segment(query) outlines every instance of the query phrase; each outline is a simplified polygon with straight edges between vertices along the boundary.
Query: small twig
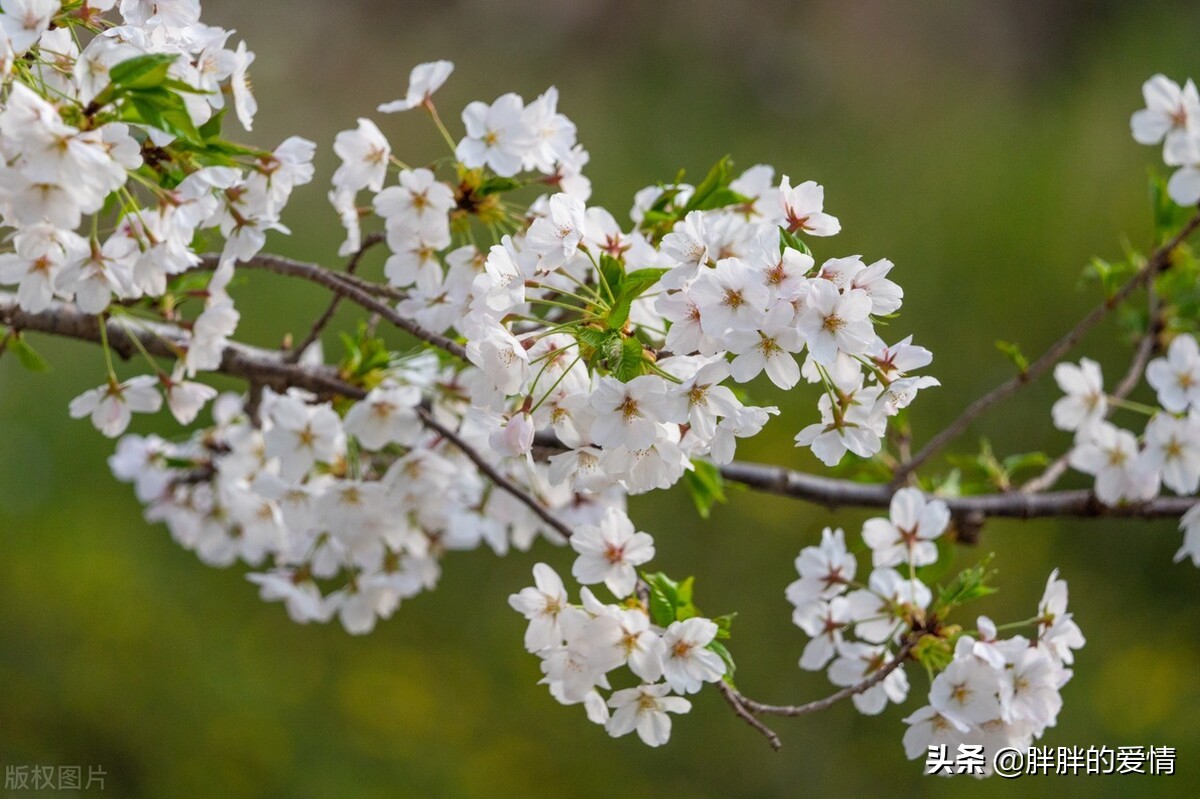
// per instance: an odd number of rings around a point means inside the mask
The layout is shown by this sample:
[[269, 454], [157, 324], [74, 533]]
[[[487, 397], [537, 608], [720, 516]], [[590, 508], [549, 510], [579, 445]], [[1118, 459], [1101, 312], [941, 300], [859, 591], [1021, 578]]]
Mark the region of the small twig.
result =
[[[344, 299], [344, 295], [335, 293], [322, 315], [315, 320], [308, 334], [285, 358], [286, 362], [295, 363], [299, 361], [306, 349], [319, 339], [320, 335], [332, 319]], [[377, 233], [373, 233], [364, 239], [359, 249], [353, 253], [341, 275], [344, 278], [354, 275], [364, 256], [370, 249], [384, 241], [384, 235]]]
[[[260, 269], [278, 274], [304, 279], [322, 286], [367, 310], [379, 314], [381, 318], [410, 334], [461, 359], [466, 360], [466, 352], [462, 345], [444, 336], [425, 329], [346, 279], [343, 275], [318, 266], [272, 255], [261, 254], [239, 264], [238, 268]], [[203, 266], [214, 270], [221, 260], [218, 255], [205, 255], [203, 259]]]
[[893, 671], [902, 666], [918, 639], [911, 637], [904, 642], [891, 660], [868, 677], [858, 683], [844, 688], [822, 699], [800, 705], [771, 705], [751, 700], [737, 692], [733, 692], [742, 706], [750, 713], [786, 716], [800, 716], [822, 711], [842, 700], [864, 692], [886, 679]]
[[526, 491], [501, 474], [487, 460], [456, 433], [436, 420], [428, 410], [418, 407], [418, 412], [425, 426], [437, 433], [456, 447], [474, 463], [478, 469], [500, 488], [504, 490], [531, 510], [546, 524], [568, 540], [572, 536], [573, 531]]
[[[1127, 398], [1140, 383], [1150, 360], [1157, 348], [1157, 342], [1163, 323], [1161, 316], [1161, 302], [1153, 280], [1147, 283], [1147, 328], [1139, 340], [1133, 357], [1126, 372], [1114, 389], [1111, 396], [1119, 400]], [[1051, 489], [1069, 468], [1069, 451], [1056, 458], [1040, 475], [1024, 483], [1020, 489], [1024, 493], [1034, 493]], [[1116, 408], [1110, 403], [1105, 417], [1111, 416]]]
[[891, 485], [901, 486], [908, 476], [946, 445], [959, 436], [978, 418], [993, 406], [1012, 395], [1047, 372], [1095, 326], [1146, 282], [1168, 265], [1171, 253], [1200, 226], [1200, 214], [1197, 214], [1170, 240], [1153, 253], [1147, 264], [1119, 289], [1116, 293], [1094, 309], [1023, 371], [974, 401], [949, 425], [931, 439], [917, 454], [897, 468]]
[[777, 733], [750, 713], [742, 703], [742, 697], [722, 679], [716, 683], [718, 690], [737, 716], [766, 738], [773, 750], [778, 751], [782, 748], [782, 742]]

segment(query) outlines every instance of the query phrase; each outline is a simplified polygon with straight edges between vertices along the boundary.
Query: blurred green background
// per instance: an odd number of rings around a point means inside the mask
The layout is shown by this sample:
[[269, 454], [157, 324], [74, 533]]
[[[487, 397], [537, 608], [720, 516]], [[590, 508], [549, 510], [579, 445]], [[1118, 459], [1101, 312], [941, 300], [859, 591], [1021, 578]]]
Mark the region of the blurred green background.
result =
[[[1171, 562], [1181, 538], [1170, 522], [993, 522], [959, 565], [995, 551], [1002, 591], [977, 607], [1001, 621], [1032, 616], [1049, 571], [1060, 566], [1087, 639], [1049, 745], [1167, 745], [1179, 748], [1175, 777], [1030, 778], [977, 784], [928, 779], [902, 753], [900, 719], [922, 703], [926, 681], [913, 671], [914, 699], [878, 718], [861, 718], [847, 703], [819, 716], [775, 722], [786, 748], [775, 754], [707, 690], [661, 751], [609, 737], [537, 686], [537, 660], [521, 651], [523, 620], [503, 604], [541, 558], [568, 573], [571, 555], [547, 545], [500, 560], [485, 552], [453, 555], [438, 590], [414, 599], [367, 638], [290, 622], [280, 606], [261, 603], [240, 569], [208, 569], [143, 520], [131, 489], [112, 480], [104, 461], [112, 444], [65, 414], [69, 399], [103, 378], [97, 350], [43, 338], [36, 345], [55, 365], [52, 375], [23, 373], [13, 358], [0, 358], [0, 764], [103, 764], [109, 796], [486, 797], [952, 795], [1046, 795], [1076, 788], [1096, 796], [1195, 796], [1200, 788], [1200, 681], [1200, 572]], [[1131, 141], [1127, 127], [1144, 79], [1158, 70], [1179, 79], [1198, 69], [1196, 3], [936, 2], [655, 2], [576, 0], [563, 3], [205, 0], [206, 22], [236, 29], [259, 55], [252, 74], [261, 109], [252, 142], [271, 146], [294, 132], [321, 144], [319, 183], [299, 192], [285, 218], [295, 235], [271, 242], [276, 251], [333, 265], [341, 231], [325, 200], [334, 133], [374, 115], [406, 161], [439, 156], [439, 140], [421, 114], [379, 119], [373, 107], [402, 94], [411, 65], [451, 57], [459, 69], [437, 99], [453, 130], [463, 103], [514, 90], [529, 98], [554, 83], [592, 156], [593, 199], [623, 218], [635, 189], [687, 168], [694, 177], [727, 152], [743, 167], [765, 161], [797, 180], [820, 180], [845, 232], [818, 244], [818, 256], [890, 257], [908, 296], [888, 340], [910, 332], [935, 351], [934, 372], [945, 386], [923, 394], [912, 415], [919, 441], [1012, 370], [993, 342], [1003, 337], [1036, 354], [1096, 301], [1096, 289], [1079, 287], [1080, 268], [1091, 255], [1119, 255], [1122, 236], [1143, 247], [1150, 235], [1145, 173], [1158, 154]], [[697, 603], [711, 614], [740, 610], [733, 643], [743, 691], [765, 701], [804, 701], [830, 692], [825, 677], [795, 667], [804, 643], [783, 597], [796, 553], [830, 523], [856, 532], [864, 516], [742, 493], [702, 523], [678, 490], [634, 502], [638, 525], [656, 535], [662, 569], [698, 577]], [[272, 345], [290, 328], [302, 333], [324, 303], [320, 293], [257, 274], [238, 293], [244, 339]], [[1054, 385], [1044, 380], [977, 424], [958, 449], [987, 434], [1003, 454], [1041, 448], [1057, 454], [1069, 441], [1048, 424]], [[790, 438], [814, 413], [807, 390], [776, 398], [786, 412], [739, 455], [809, 468]], [[1110, 322], [1082, 347], [1116, 378], [1129, 351]], [[134, 430], [168, 429], [140, 419]]]

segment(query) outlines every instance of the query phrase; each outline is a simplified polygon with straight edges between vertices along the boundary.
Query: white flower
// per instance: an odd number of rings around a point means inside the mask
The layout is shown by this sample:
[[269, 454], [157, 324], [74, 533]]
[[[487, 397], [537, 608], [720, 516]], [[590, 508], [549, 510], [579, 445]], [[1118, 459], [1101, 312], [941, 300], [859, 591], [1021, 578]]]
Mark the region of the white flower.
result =
[[835, 597], [828, 601], [817, 600], [796, 608], [793, 614], [793, 622], [812, 638], [805, 647], [799, 662], [799, 667], [806, 670], [815, 671], [822, 670], [837, 653], [838, 648], [843, 640], [843, 632], [854, 620], [848, 603], [845, 597]]
[[1147, 381], [1156, 390], [1160, 406], [1173, 413], [1182, 413], [1190, 407], [1200, 408], [1200, 350], [1194, 337], [1189, 334], [1181, 334], [1171, 342], [1166, 357], [1153, 359], [1147, 366], [1146, 375]]
[[924, 609], [930, 603], [932, 596], [930, 589], [919, 580], [902, 576], [896, 570], [889, 568], [877, 568], [870, 575], [868, 588], [854, 591], [846, 596], [849, 612], [856, 622], [855, 633], [864, 640], [876, 644], [883, 643], [899, 631], [914, 610]]
[[1108, 410], [1107, 397], [1104, 390], [1100, 365], [1084, 357], [1078, 366], [1068, 363], [1059, 363], [1054, 370], [1055, 380], [1066, 395], [1057, 401], [1051, 409], [1055, 426], [1062, 430], [1075, 431], [1104, 419]]
[[886, 417], [876, 403], [882, 391], [877, 385], [850, 392], [849, 404], [839, 419], [835, 417], [832, 402], [828, 393], [822, 395], [818, 401], [818, 408], [822, 417], [822, 421], [803, 428], [794, 439], [797, 446], [811, 446], [814, 455], [828, 466], [836, 466], [848, 450], [864, 459], [872, 456], [882, 448], [882, 436], [886, 426]]
[[573, 256], [582, 240], [587, 221], [584, 204], [576, 198], [559, 192], [550, 198], [548, 215], [535, 220], [529, 229], [526, 238], [526, 247], [541, 256], [539, 271], [548, 272], [557, 269]]
[[876, 518], [865, 521], [863, 529], [863, 538], [873, 551], [874, 566], [893, 566], [906, 562], [916, 567], [932, 564], [938, 560], [937, 548], [933, 541], [944, 532], [950, 521], [949, 511], [945, 503], [939, 500], [927, 500], [923, 492], [915, 488], [902, 488], [893, 495], [890, 505], [890, 519]]
[[388, 225], [419, 232], [423, 239], [439, 250], [448, 247], [451, 241], [448, 214], [455, 205], [454, 191], [449, 186], [436, 180], [434, 173], [428, 169], [421, 168], [413, 170], [401, 170], [399, 177], [399, 185], [386, 188], [375, 196], [373, 203], [376, 213], [385, 219]]
[[689, 290], [689, 295], [700, 309], [700, 323], [705, 334], [720, 339], [728, 329], [753, 331], [763, 317], [769, 297], [769, 292], [759, 280], [757, 274], [744, 262], [735, 257], [719, 260], [715, 269], [703, 271]]
[[785, 592], [788, 601], [799, 609], [818, 599], [832, 599], [845, 591], [848, 585], [855, 577], [857, 564], [853, 554], [847, 552], [843, 530], [824, 528], [820, 546], [804, 547], [794, 562], [800, 579], [788, 585]]
[[382, 113], [394, 113], [418, 107], [428, 101], [434, 92], [441, 87], [453, 72], [454, 64], [446, 59], [417, 65], [411, 70], [405, 98], [380, 105], [377, 110]]
[[490, 167], [498, 176], [511, 177], [521, 171], [523, 161], [536, 142], [523, 114], [524, 108], [521, 97], [511, 92], [500, 97], [491, 105], [476, 101], [467, 105], [462, 114], [466, 135], [455, 148], [458, 159], [469, 168]]
[[246, 42], [241, 41], [233, 55], [233, 62], [230, 83], [234, 101], [235, 111], [240, 123], [247, 131], [251, 131], [254, 117], [258, 109], [257, 102], [252, 93], [247, 73], [255, 58], [255, 54], [247, 50]]
[[344, 418], [344, 428], [347, 433], [356, 437], [363, 448], [376, 451], [393, 442], [408, 445], [414, 444], [423, 428], [416, 411], [421, 399], [421, 391], [416, 387], [386, 382], [370, 392], [365, 398], [354, 405]]
[[927, 756], [931, 746], [947, 746], [950, 751], [955, 751], [958, 744], [964, 741], [971, 728], [954, 717], [942, 714], [930, 705], [925, 705], [901, 721], [909, 726], [903, 737], [903, 745], [908, 759], [916, 759]]
[[19, 55], [30, 49], [49, 27], [53, 16], [61, 10], [61, 0], [0, 0], [0, 8], [4, 13], [0, 18], [0, 28], [8, 39], [14, 52]]
[[1148, 469], [1161, 474], [1163, 483], [1180, 495], [1194, 495], [1200, 486], [1200, 417], [1193, 415], [1181, 418], [1159, 413], [1154, 416], [1147, 425], [1144, 433], [1145, 445], [1141, 457]]
[[719, 655], [706, 647], [713, 641], [718, 631], [717, 624], [708, 619], [698, 617], [674, 622], [669, 626], [663, 636], [665, 651], [663, 665], [665, 680], [675, 692], [684, 693], [697, 693], [705, 682], [716, 682], [725, 674], [725, 664]]
[[1183, 544], [1174, 557], [1174, 561], [1178, 562], [1190, 557], [1195, 566], [1200, 567], [1200, 504], [1195, 504], [1181, 518], [1179, 528], [1184, 534]]
[[1001, 673], [985, 661], [970, 653], [975, 641], [969, 636], [963, 636], [957, 645], [954, 659], [933, 681], [929, 696], [931, 706], [943, 715], [965, 725], [978, 725], [1000, 718], [1002, 713], [1002, 701], [1001, 692], [1011, 688], [1011, 684], [1001, 679]]
[[641, 375], [625, 384], [613, 377], [601, 377], [590, 398], [590, 406], [596, 416], [591, 428], [591, 436], [594, 443], [605, 448], [623, 446], [631, 450], [647, 449], [653, 444], [658, 432], [657, 423], [667, 421], [669, 405], [664, 380], [656, 375]]
[[537, 652], [560, 645], [564, 639], [558, 616], [568, 607], [568, 597], [561, 579], [551, 567], [543, 563], [537, 563], [533, 569], [535, 587], [524, 588], [518, 593], [509, 596], [508, 603], [514, 609], [530, 621], [523, 641], [528, 652]]
[[210, 386], [185, 380], [183, 364], [178, 364], [166, 386], [166, 402], [171, 413], [181, 425], [189, 425], [195, 420], [201, 410], [208, 402], [216, 397], [218, 392]]
[[265, 434], [267, 456], [280, 458], [280, 472], [287, 479], [298, 479], [308, 472], [315, 462], [330, 463], [343, 451], [345, 441], [340, 418], [327, 404], [311, 406], [296, 396], [289, 394], [275, 398], [267, 412], [274, 425]]
[[69, 408], [71, 417], [77, 419], [90, 415], [93, 424], [101, 433], [110, 438], [114, 438], [122, 434], [130, 423], [132, 412], [155, 413], [161, 408], [163, 398], [156, 388], [158, 381], [153, 376], [139, 375], [121, 383], [113, 381], [105, 385], [85, 392], [71, 401]]
[[728, 349], [737, 355], [730, 366], [731, 376], [738, 382], [747, 382], [765, 370], [773, 383], [780, 388], [786, 390], [793, 388], [800, 380], [800, 367], [793, 354], [803, 349], [803, 342], [793, 323], [793, 313], [790, 304], [780, 304], [771, 309], [759, 323], [759, 329], [754, 331], [733, 330], [725, 338]]
[[282, 569], [266, 573], [255, 573], [247, 574], [247, 579], [260, 586], [260, 597], [265, 601], [283, 601], [290, 618], [297, 623], [304, 624], [310, 621], [327, 622], [335, 609], [332, 604], [325, 603], [319, 588], [311, 579], [291, 570]]
[[[892, 661], [894, 657], [883, 647], [870, 646], [859, 643], [843, 642], [839, 647], [839, 655], [830, 665], [828, 675], [833, 684], [844, 687], [856, 685], [869, 678]], [[907, 677], [902, 667], [896, 667], [882, 680], [866, 690], [855, 694], [852, 699], [857, 710], [865, 715], [876, 715], [884, 710], [889, 700], [899, 705], [907, 696], [909, 685]]]
[[376, 125], [369, 119], [359, 118], [357, 129], [340, 132], [335, 138], [334, 151], [343, 162], [333, 175], [333, 183], [337, 188], [356, 191], [366, 188], [378, 192], [382, 190], [391, 153], [390, 144]]
[[1167, 163], [1178, 163], [1179, 152], [1187, 148], [1186, 140], [1200, 132], [1200, 96], [1194, 83], [1189, 79], [1182, 88], [1164, 75], [1156, 74], [1143, 84], [1143, 94], [1147, 108], [1135, 112], [1131, 118], [1131, 128], [1134, 139], [1139, 143], [1149, 145], [1156, 144], [1164, 140]]
[[1080, 629], [1073, 619], [1073, 614], [1067, 612], [1068, 590], [1066, 582], [1058, 578], [1058, 569], [1051, 573], [1043, 596], [1037, 610], [1040, 618], [1039, 637], [1039, 644], [1045, 647], [1059, 662], [1070, 665], [1074, 659], [1073, 650], [1082, 648], [1086, 642]]
[[856, 288], [841, 294], [831, 281], [818, 278], [811, 281], [807, 299], [807, 307], [799, 319], [798, 328], [804, 336], [813, 360], [825, 366], [831, 365], [840, 351], [850, 355], [864, 354], [874, 340], [874, 330], [869, 319], [872, 306], [870, 295]]
[[1139, 458], [1136, 438], [1131, 432], [1119, 429], [1107, 422], [1099, 422], [1081, 432], [1077, 445], [1069, 453], [1069, 463], [1073, 468], [1096, 477], [1095, 492], [1098, 499], [1106, 505], [1115, 505], [1124, 500], [1141, 501], [1152, 498], [1158, 492], [1159, 476], [1143, 459]]
[[669, 739], [671, 730], [671, 720], [667, 713], [688, 713], [692, 704], [685, 698], [668, 695], [669, 686], [665, 684], [654, 684], [616, 691], [607, 702], [615, 711], [605, 726], [611, 736], [620, 737], [636, 729], [641, 740], [649, 746], [656, 747], [666, 743]]
[[624, 513], [610, 507], [597, 525], [586, 525], [576, 529], [570, 540], [571, 547], [580, 554], [572, 567], [572, 574], [581, 584], [588, 585], [603, 582], [616, 597], [622, 598], [632, 594], [637, 580], [636, 567], [651, 560], [655, 553], [653, 538], [647, 533], [635, 531], [634, 525]]
[[806, 181], [793, 188], [788, 176], [784, 176], [779, 187], [780, 206], [785, 220], [784, 225], [792, 232], [801, 232], [816, 236], [832, 236], [840, 231], [840, 223], [837, 218], [823, 212], [824, 191], [822, 186], [812, 181]]

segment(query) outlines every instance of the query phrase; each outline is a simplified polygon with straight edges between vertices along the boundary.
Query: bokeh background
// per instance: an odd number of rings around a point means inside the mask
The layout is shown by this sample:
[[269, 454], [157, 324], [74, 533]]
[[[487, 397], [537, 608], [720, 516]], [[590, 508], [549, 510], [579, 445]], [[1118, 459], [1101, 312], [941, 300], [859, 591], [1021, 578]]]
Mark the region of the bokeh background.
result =
[[[104, 462], [112, 444], [65, 414], [68, 400], [103, 377], [98, 352], [82, 345], [41, 339], [54, 373], [26, 374], [12, 358], [0, 359], [0, 763], [103, 765], [109, 796], [484, 797], [955, 795], [1047, 795], [1076, 788], [1094, 796], [1195, 796], [1200, 788], [1200, 680], [1200, 571], [1171, 561], [1180, 539], [1172, 523], [992, 522], [977, 547], [959, 552], [959, 566], [995, 551], [1002, 591], [978, 607], [1001, 621], [1032, 616], [1049, 570], [1059, 566], [1070, 582], [1072, 607], [1088, 638], [1057, 727], [1042, 740], [1048, 745], [1167, 745], [1179, 748], [1175, 777], [1030, 778], [970, 784], [922, 778], [920, 764], [903, 759], [901, 718], [919, 705], [927, 683], [913, 671], [914, 700], [877, 718], [862, 718], [847, 704], [818, 716], [775, 722], [787, 746], [776, 754], [706, 691], [662, 751], [608, 736], [537, 687], [537, 660], [521, 651], [522, 620], [503, 605], [539, 558], [569, 572], [570, 554], [547, 545], [501, 560], [483, 552], [451, 556], [438, 591], [413, 599], [369, 638], [289, 622], [281, 606], [261, 603], [241, 568], [210, 570], [142, 520], [131, 490], [113, 481]], [[1180, 2], [716, 2], [581, 0], [559, 3], [205, 0], [206, 21], [239, 30], [259, 56], [252, 75], [262, 109], [251, 141], [270, 146], [294, 132], [321, 144], [319, 181], [329, 181], [333, 135], [402, 93], [412, 64], [451, 57], [459, 69], [437, 99], [453, 129], [461, 105], [514, 89], [529, 98], [554, 83], [592, 156], [593, 200], [624, 215], [634, 190], [686, 168], [695, 177], [726, 152], [742, 167], [765, 161], [796, 179], [820, 180], [845, 232], [819, 244], [818, 255], [890, 256], [908, 296], [889, 338], [910, 332], [934, 350], [943, 388], [923, 394], [912, 416], [919, 441], [1013, 368], [993, 347], [999, 337], [1037, 353], [1096, 301], [1096, 288], [1080, 285], [1080, 269], [1092, 255], [1119, 255], [1123, 237], [1143, 248], [1151, 236], [1145, 175], [1158, 154], [1131, 142], [1127, 128], [1143, 79], [1160, 70], [1178, 79], [1196, 71], [1200, 5]], [[656, 535], [663, 569], [698, 576], [698, 604], [711, 614], [740, 610], [733, 643], [742, 690], [765, 701], [803, 701], [829, 692], [825, 677], [795, 668], [804, 640], [783, 597], [796, 553], [830, 523], [856, 531], [863, 517], [740, 492], [703, 523], [677, 490], [633, 503], [638, 524]], [[302, 332], [323, 303], [320, 293], [257, 275], [239, 293], [243, 339], [274, 345], [289, 328]], [[974, 426], [1005, 454], [1035, 449], [1058, 453], [1069, 441], [1048, 424], [1053, 383], [1043, 381]], [[285, 217], [295, 235], [271, 242], [278, 252], [332, 264], [341, 233], [319, 185], [300, 191]], [[758, 390], [786, 408], [740, 455], [809, 468], [790, 438], [813, 412], [807, 391], [776, 397], [767, 385]], [[438, 139], [421, 114], [379, 120], [402, 158], [418, 162], [440, 154]], [[1129, 352], [1110, 323], [1082, 347], [1116, 376]]]

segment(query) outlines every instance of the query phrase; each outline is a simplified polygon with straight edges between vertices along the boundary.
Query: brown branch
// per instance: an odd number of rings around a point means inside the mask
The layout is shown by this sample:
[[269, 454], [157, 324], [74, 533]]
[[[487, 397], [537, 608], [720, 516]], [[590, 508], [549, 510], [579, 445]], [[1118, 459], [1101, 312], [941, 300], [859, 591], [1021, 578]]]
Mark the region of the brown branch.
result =
[[[1180, 516], [1197, 502], [1197, 498], [1166, 496], [1144, 503], [1106, 507], [1088, 490], [1028, 494], [1013, 492], [941, 498], [957, 518], [1117, 517], [1150, 519]], [[887, 508], [895, 489], [886, 484], [871, 484], [807, 474], [773, 466], [736, 461], [720, 468], [723, 478], [763, 492], [819, 504], [831, 508], [844, 507]], [[265, 385], [283, 393], [289, 387], [302, 388], [323, 396], [341, 395], [360, 400], [367, 392], [341, 379], [334, 368], [285, 363], [280, 353], [232, 342], [226, 346], [218, 372]], [[21, 311], [13, 294], [0, 291], [0, 322], [17, 330], [27, 330], [96, 343], [101, 341], [97, 317], [81, 313], [71, 305], [56, 303], [38, 315]], [[127, 359], [139, 353], [131, 338], [134, 334], [151, 355], [174, 359], [186, 345], [187, 335], [176, 326], [140, 321], [132, 333], [125, 324], [109, 321], [107, 329], [111, 349]], [[541, 434], [534, 440], [537, 447], [561, 451], [562, 445], [551, 435]], [[557, 531], [569, 536], [561, 522], [551, 524]], [[457, 436], [445, 436], [453, 443]]]
[[[321, 333], [332, 319], [344, 299], [344, 295], [335, 293], [322, 315], [315, 320], [307, 336], [286, 356], [286, 360], [291, 363], [295, 363], [299, 361], [305, 351], [310, 346], [319, 339]], [[344, 279], [349, 276], [353, 276], [365, 255], [370, 249], [384, 241], [383, 234], [374, 233], [367, 237], [362, 243], [358, 250], [353, 253], [341, 275]]]
[[777, 733], [759, 720], [741, 703], [743, 699], [740, 694], [722, 679], [716, 683], [718, 690], [735, 714], [755, 730], [765, 737], [773, 750], [778, 751], [782, 748], [782, 742]]
[[880, 683], [904, 663], [916, 642], [917, 638], [909, 637], [902, 645], [889, 662], [860, 682], [842, 689], [824, 698], [801, 705], [771, 705], [752, 700], [735, 691], [731, 691], [741, 706], [751, 713], [794, 717], [822, 711], [842, 700], [864, 692]]
[[[289, 387], [301, 388], [323, 395], [340, 395], [356, 399], [366, 397], [366, 390], [342, 380], [334, 368], [289, 363], [281, 353], [230, 342], [225, 347], [218, 372], [247, 380], [253, 385], [269, 386], [282, 393]], [[73, 306], [57, 302], [41, 313], [31, 313], [21, 310], [14, 294], [0, 291], [0, 322], [15, 330], [27, 330], [96, 343], [102, 341], [99, 317], [82, 313]], [[144, 348], [150, 355], [175, 359], [187, 343], [187, 334], [175, 326], [138, 320], [135, 326], [109, 321], [105, 324], [109, 348], [125, 359], [133, 357]], [[424, 408], [417, 409], [425, 426], [455, 446], [497, 486], [531, 509], [545, 523], [567, 539], [573, 531], [525, 490], [503, 475], [457, 433], [438, 421]]]
[[[1158, 338], [1163, 326], [1160, 298], [1152, 280], [1147, 285], [1147, 328], [1138, 341], [1134, 355], [1124, 375], [1115, 388], [1110, 396], [1118, 400], [1125, 400], [1140, 383], [1150, 359], [1156, 350]], [[1048, 490], [1055, 485], [1068, 469], [1070, 450], [1057, 458], [1038, 476], [1026, 482], [1020, 489], [1023, 493], [1034, 493]], [[1110, 404], [1105, 417], [1111, 416], [1115, 410], [1115, 405]]]
[[974, 401], [949, 425], [931, 439], [917, 454], [897, 468], [892, 484], [901, 485], [909, 475], [950, 442], [958, 437], [978, 418], [993, 406], [1007, 398], [1048, 371], [1094, 327], [1152, 277], [1168, 266], [1170, 254], [1200, 226], [1200, 214], [1196, 214], [1172, 239], [1155, 251], [1144, 267], [1103, 303], [1095, 308], [1024, 370]]
[[[410, 319], [398, 313], [395, 309], [373, 296], [366, 290], [345, 279], [344, 275], [326, 269], [318, 265], [301, 262], [273, 255], [261, 254], [238, 264], [237, 268], [259, 269], [286, 276], [299, 278], [324, 286], [336, 295], [341, 296], [367, 310], [377, 314], [383, 319], [410, 334], [461, 359], [466, 360], [466, 350], [458, 343], [444, 336], [425, 329]], [[202, 268], [215, 269], [221, 257], [212, 254], [203, 256]]]
[[[1148, 502], [1113, 506], [1104, 506], [1089, 489], [1035, 494], [1007, 492], [957, 497], [939, 497], [948, 507], [952, 515], [960, 519], [1008, 518], [1025, 519], [1052, 517], [1178, 518], [1199, 501], [1194, 497], [1163, 496]], [[801, 473], [784, 468], [743, 462], [735, 462], [719, 468], [725, 479], [763, 492], [806, 501], [833, 509], [840, 507], [887, 508], [896, 489], [887, 484], [862, 483]]]
[[456, 433], [436, 420], [426, 408], [418, 408], [418, 412], [425, 426], [437, 433], [450, 442], [467, 456], [476, 466], [483, 473], [497, 485], [505, 490], [535, 513], [541, 520], [565, 538], [569, 540], [573, 531], [527, 492], [518, 487], [501, 474], [477, 451], [468, 444]]

